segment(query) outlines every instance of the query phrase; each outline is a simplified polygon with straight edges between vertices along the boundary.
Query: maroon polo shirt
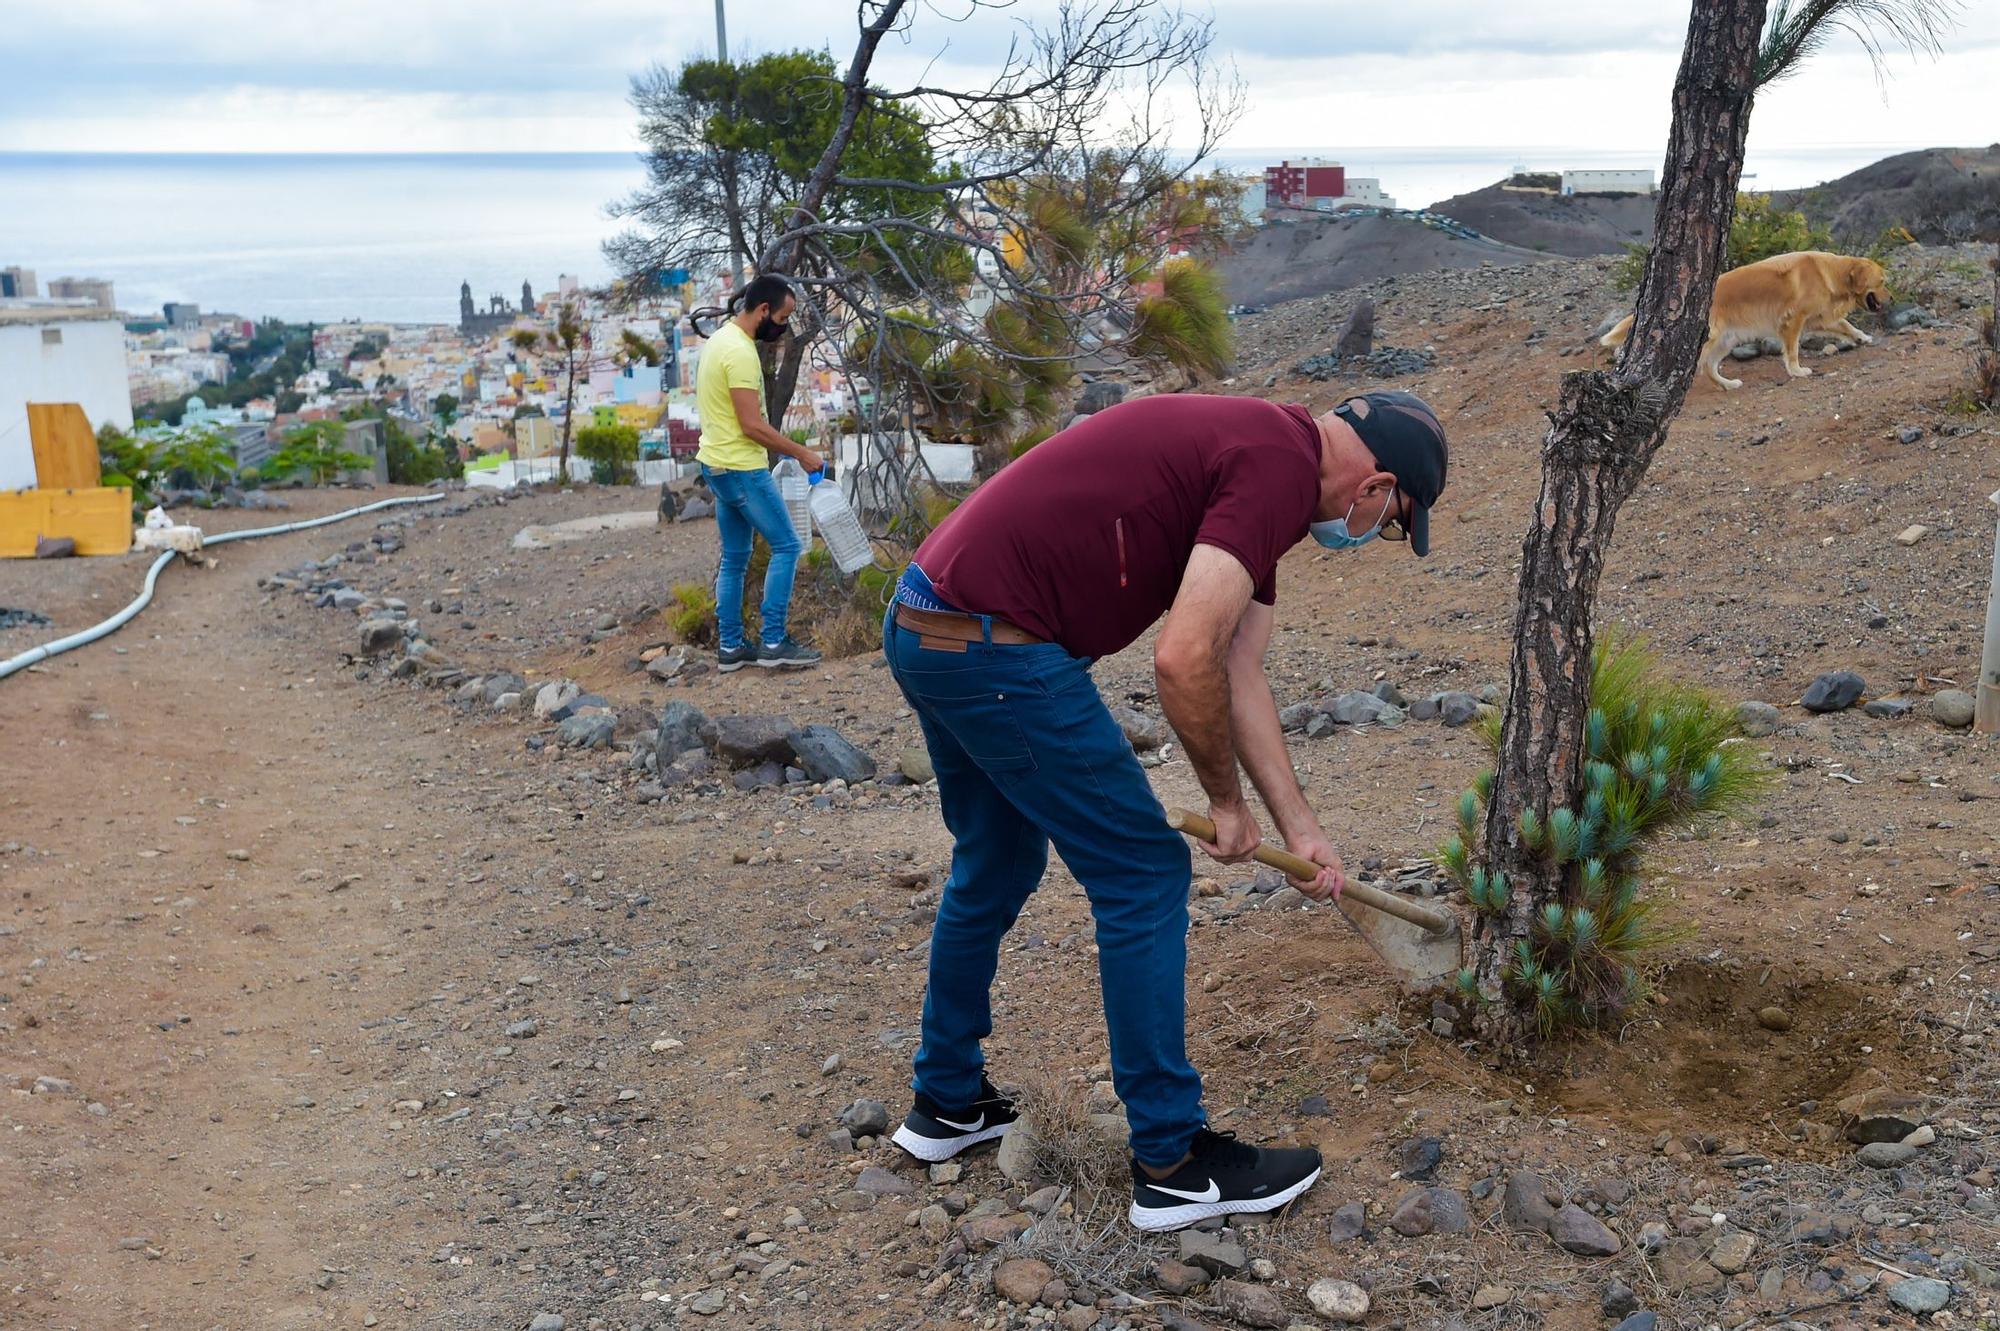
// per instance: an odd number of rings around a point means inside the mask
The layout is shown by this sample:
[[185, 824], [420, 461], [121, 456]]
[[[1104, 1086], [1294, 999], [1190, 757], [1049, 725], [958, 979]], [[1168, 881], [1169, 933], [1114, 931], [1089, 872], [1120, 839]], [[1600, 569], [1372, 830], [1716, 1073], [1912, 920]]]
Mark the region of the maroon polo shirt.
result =
[[1096, 658], [1122, 650], [1170, 608], [1195, 544], [1214, 545], [1237, 558], [1252, 576], [1255, 600], [1272, 605], [1279, 557], [1305, 536], [1317, 505], [1320, 436], [1307, 411], [1251, 398], [1179, 394], [1139, 398], [1087, 417], [1043, 442], [981, 486], [924, 541], [915, 558], [942, 599], [968, 612], [995, 615], [1065, 647], [1073, 655]]

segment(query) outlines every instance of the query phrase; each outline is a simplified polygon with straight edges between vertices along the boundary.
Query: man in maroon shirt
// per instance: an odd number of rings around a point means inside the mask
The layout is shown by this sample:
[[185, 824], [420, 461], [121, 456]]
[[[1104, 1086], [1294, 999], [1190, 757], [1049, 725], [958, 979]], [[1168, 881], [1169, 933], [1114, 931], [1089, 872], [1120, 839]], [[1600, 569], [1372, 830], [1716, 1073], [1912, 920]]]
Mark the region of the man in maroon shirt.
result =
[[1434, 412], [1410, 393], [1381, 392], [1349, 399], [1322, 417], [1255, 399], [1188, 395], [1144, 397], [1094, 415], [1046, 441], [977, 490], [917, 551], [885, 623], [885, 654], [924, 731], [955, 853], [933, 933], [912, 1109], [894, 1139], [915, 1157], [934, 1162], [1010, 1130], [1016, 1111], [984, 1075], [980, 1041], [991, 1032], [990, 990], [1001, 940], [1041, 878], [1051, 841], [1087, 892], [1095, 921], [1115, 1086], [1126, 1107], [1133, 1154], [1132, 1223], [1146, 1230], [1176, 1229], [1210, 1216], [1275, 1209], [1302, 1193], [1319, 1175], [1317, 1151], [1258, 1149], [1205, 1129], [1199, 1077], [1184, 1055], [1186, 936], [1191, 861], [1088, 673], [1093, 659], [1125, 648], [1165, 613], [1154, 652], [1158, 696], [1207, 795], [1218, 838], [1203, 850], [1222, 863], [1249, 859], [1261, 837], [1238, 774], [1247, 773], [1290, 850], [1324, 867], [1295, 887], [1320, 900], [1340, 894], [1343, 864], [1299, 792], [1264, 669], [1280, 556], [1309, 534], [1325, 548], [1354, 549], [1380, 535], [1428, 553], [1429, 511], [1446, 482], [1447, 442]]

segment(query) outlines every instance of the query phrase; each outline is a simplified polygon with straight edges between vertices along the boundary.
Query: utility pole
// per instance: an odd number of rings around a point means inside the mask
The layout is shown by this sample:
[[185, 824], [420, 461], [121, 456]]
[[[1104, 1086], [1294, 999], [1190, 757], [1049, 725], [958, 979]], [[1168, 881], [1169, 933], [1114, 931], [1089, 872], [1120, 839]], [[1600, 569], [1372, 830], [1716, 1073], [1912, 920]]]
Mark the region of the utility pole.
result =
[[[717, 59], [726, 64], [729, 60], [727, 42], [725, 0], [715, 0], [716, 29], [717, 33]], [[732, 277], [735, 290], [740, 291], [744, 283], [745, 256], [740, 248], [732, 242]]]

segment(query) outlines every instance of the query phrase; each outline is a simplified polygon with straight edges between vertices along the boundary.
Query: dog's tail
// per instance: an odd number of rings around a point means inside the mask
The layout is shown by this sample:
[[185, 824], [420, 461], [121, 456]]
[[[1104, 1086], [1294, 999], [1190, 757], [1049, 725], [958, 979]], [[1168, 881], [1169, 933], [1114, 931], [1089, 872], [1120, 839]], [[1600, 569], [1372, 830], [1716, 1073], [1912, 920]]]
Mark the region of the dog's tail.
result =
[[1634, 316], [1627, 316], [1616, 325], [1599, 340], [1601, 347], [1614, 348], [1623, 345], [1629, 337], [1634, 321]]

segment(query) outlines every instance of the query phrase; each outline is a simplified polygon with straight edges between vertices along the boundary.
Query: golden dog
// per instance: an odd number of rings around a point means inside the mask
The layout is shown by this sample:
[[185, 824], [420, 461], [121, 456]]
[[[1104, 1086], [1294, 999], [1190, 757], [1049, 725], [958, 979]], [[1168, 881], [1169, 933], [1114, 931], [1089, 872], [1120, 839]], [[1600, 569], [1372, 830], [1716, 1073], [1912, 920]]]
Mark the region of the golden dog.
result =
[[[1701, 354], [1702, 364], [1713, 381], [1728, 391], [1742, 387], [1742, 381], [1721, 376], [1719, 363], [1739, 343], [1773, 337], [1782, 341], [1785, 367], [1792, 377], [1808, 377], [1813, 371], [1797, 361], [1800, 336], [1808, 330], [1824, 330], [1866, 345], [1874, 339], [1848, 322], [1847, 315], [1860, 304], [1877, 313], [1889, 304], [1883, 267], [1872, 260], [1817, 251], [1803, 251], [1773, 257], [1726, 272], [1716, 281], [1707, 342]], [[1633, 320], [1629, 315], [1599, 341], [1604, 347], [1618, 347], [1628, 339]]]

